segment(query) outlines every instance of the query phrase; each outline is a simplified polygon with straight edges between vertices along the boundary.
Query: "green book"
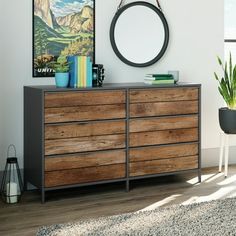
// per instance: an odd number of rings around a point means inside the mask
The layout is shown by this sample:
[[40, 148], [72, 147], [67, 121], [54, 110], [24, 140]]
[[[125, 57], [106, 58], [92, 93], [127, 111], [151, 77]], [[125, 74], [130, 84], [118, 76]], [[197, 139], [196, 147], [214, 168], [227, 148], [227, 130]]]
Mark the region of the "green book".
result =
[[145, 77], [145, 80], [152, 81], [165, 80], [173, 80], [174, 79], [173, 76], [171, 77]]
[[161, 77], [167, 77], [165, 78], [173, 77], [173, 75], [171, 74], [147, 74], [146, 77], [156, 77], [154, 78]]
[[144, 81], [145, 84], [155, 85], [162, 84], [174, 84], [174, 80], [173, 79], [171, 80], [157, 80], [153, 81], [145, 80]]
[[163, 76], [159, 75], [161, 76], [155, 76], [157, 77], [151, 76], [146, 76], [145, 79], [150, 80], [154, 80], [152, 81], [157, 80], [170, 80], [174, 79], [173, 76], [174, 75], [167, 75], [169, 76], [161, 75]]

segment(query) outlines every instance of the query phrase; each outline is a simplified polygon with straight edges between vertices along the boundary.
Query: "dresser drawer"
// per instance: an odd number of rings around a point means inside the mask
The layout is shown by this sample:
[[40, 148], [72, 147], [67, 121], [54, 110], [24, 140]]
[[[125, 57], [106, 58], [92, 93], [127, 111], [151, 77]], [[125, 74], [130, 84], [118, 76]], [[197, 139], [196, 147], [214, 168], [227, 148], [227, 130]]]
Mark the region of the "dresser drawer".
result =
[[186, 128], [194, 128], [198, 127], [198, 115], [191, 115], [187, 116], [169, 117], [154, 118], [136, 119], [131, 119], [130, 122], [130, 127], [129, 129], [131, 133], [136, 132], [143, 132], [147, 131], [164, 130], [177, 129]]
[[79, 152], [95, 151], [113, 149], [119, 149], [127, 147], [125, 143], [126, 139], [125, 134], [118, 134], [116, 135], [111, 135], [95, 136], [85, 137], [73, 138], [61, 139], [49, 140], [45, 140], [45, 155], [52, 155], [63, 154]]
[[102, 151], [98, 152], [82, 153], [70, 154], [66, 155], [48, 156], [45, 157], [45, 171], [65, 170], [89, 167], [95, 167], [99, 166], [108, 165], [121, 164], [126, 162], [126, 154], [125, 150], [116, 150], [112, 151]]
[[92, 167], [75, 169], [65, 170], [53, 171], [45, 172], [45, 187], [54, 187], [59, 186], [76, 184], [93, 182], [97, 181], [112, 180], [117, 179], [124, 178], [126, 174], [125, 175], [126, 171], [125, 164], [115, 164], [117, 165], [112, 165], [96, 167]]
[[178, 144], [170, 145], [158, 146], [154, 146], [135, 148], [131, 148], [129, 151], [130, 158], [129, 161], [132, 162], [149, 161], [153, 160], [164, 159], [177, 158], [187, 156], [193, 156], [198, 155], [198, 143], [189, 143], [187, 144]]
[[91, 122], [69, 123], [49, 124], [45, 125], [45, 139], [55, 139], [68, 138], [72, 138], [88, 136], [94, 136], [112, 134], [121, 134], [125, 133], [125, 128], [126, 124], [124, 120], [120, 120], [116, 121], [111, 121]]
[[165, 173], [186, 170], [197, 169], [198, 167], [198, 156], [189, 156], [185, 157], [175, 158], [159, 160], [147, 161], [133, 162], [129, 164], [130, 168], [130, 176], [138, 176], [149, 175]]
[[198, 107], [198, 101], [182, 101], [162, 102], [150, 102], [149, 100], [149, 103], [138, 103], [130, 104], [130, 117], [132, 118], [139, 117], [160, 116], [173, 115], [177, 115], [194, 114], [199, 112]]
[[144, 89], [132, 89], [130, 92], [130, 103], [147, 103], [154, 102], [175, 101], [183, 101], [198, 100], [198, 88], [193, 88], [189, 87], [191, 88], [164, 88]]
[[50, 108], [45, 108], [45, 123], [51, 123], [70, 122], [82, 121], [93, 120], [115, 119], [117, 118], [125, 118], [126, 113], [125, 108], [125, 104], [114, 104], [116, 105], [111, 105], [79, 106], [72, 107]]
[[125, 90], [113, 90], [105, 91], [107, 90], [104, 90], [100, 91], [78, 91], [72, 92], [74, 91], [62, 92], [46, 92], [45, 95], [45, 100], [44, 104], [45, 108], [67, 107], [85, 105], [101, 105], [116, 104], [120, 104], [125, 103]]
[[198, 129], [196, 128], [191, 128], [189, 129], [183, 129], [169, 130], [153, 131], [149, 132], [133, 133], [130, 134], [130, 145], [131, 147], [144, 146], [152, 145], [169, 144], [177, 143], [190, 142], [198, 141]]

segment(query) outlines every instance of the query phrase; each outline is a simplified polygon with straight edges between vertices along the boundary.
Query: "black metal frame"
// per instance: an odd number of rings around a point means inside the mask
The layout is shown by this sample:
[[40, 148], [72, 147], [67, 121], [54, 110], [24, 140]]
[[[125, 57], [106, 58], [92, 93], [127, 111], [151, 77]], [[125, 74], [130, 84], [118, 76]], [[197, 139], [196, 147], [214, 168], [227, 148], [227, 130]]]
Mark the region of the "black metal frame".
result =
[[198, 90], [198, 102], [199, 100], [198, 105], [198, 144], [199, 142], [198, 149], [198, 166], [199, 164], [198, 169], [198, 179], [200, 183], [201, 181], [201, 164], [202, 166], [201, 159], [201, 99], [202, 101], [201, 96], [201, 87], [199, 87]]
[[[119, 8], [118, 9], [112, 21], [110, 28], [110, 39], [111, 45], [114, 51], [118, 58], [126, 64], [135, 67], [145, 67], [150, 66], [157, 62], [164, 54], [168, 46], [169, 40], [169, 29], [167, 21], [162, 11], [152, 4], [147, 2], [139, 1], [131, 3], [130, 3]], [[161, 50], [157, 56], [151, 60], [147, 62], [143, 63], [135, 63], [125, 58], [120, 52], [116, 44], [114, 35], [115, 33], [115, 27], [118, 19], [122, 13], [126, 10], [131, 7], [138, 6], [136, 5], [144, 6], [149, 8], [156, 12], [156, 13], [160, 18], [163, 24], [165, 33], [165, 37], [163, 46]]]
[[[193, 172], [197, 172], [199, 182], [201, 182], [201, 85], [197, 84], [192, 84], [180, 83], [173, 85], [155, 85], [151, 86], [140, 83], [133, 83], [127, 84], [105, 84], [104, 87], [84, 88], [67, 88], [59, 89], [54, 86], [24, 86], [24, 187], [27, 191], [27, 184], [30, 183], [37, 187], [41, 192], [41, 202], [45, 203], [45, 193], [49, 191], [70, 188], [104, 184], [109, 183], [122, 182], [126, 182], [126, 191], [129, 191], [130, 187], [130, 181], [132, 180], [143, 179], [162, 176]], [[44, 92], [62, 92], [77, 91], [81, 92], [92, 91], [101, 90], [105, 91], [112, 90], [126, 90], [126, 117], [121, 119], [109, 119], [110, 121], [115, 120], [125, 120], [126, 124], [126, 147], [121, 149], [126, 150], [126, 174], [125, 178], [77, 184], [62, 186], [48, 188], [44, 186], [44, 112]], [[189, 170], [170, 172], [165, 173], [133, 177], [129, 176], [129, 119], [130, 121], [129, 112], [129, 93], [130, 89], [149, 89], [158, 88], [167, 89], [177, 87], [197, 87], [199, 96], [198, 115], [199, 119], [198, 120], [198, 142], [187, 142], [190, 143], [199, 143], [198, 158], [198, 168]], [[180, 145], [178, 144], [166, 144], [166, 146], [171, 145]], [[151, 145], [155, 147], [159, 145]], [[102, 150], [106, 152], [110, 150]], [[185, 114], [180, 116], [186, 116]], [[97, 122], [103, 122], [102, 120]]]
[[129, 116], [130, 112], [129, 111], [129, 102], [130, 98], [129, 93], [129, 88], [127, 88], [126, 95], [126, 179], [127, 177], [126, 184], [126, 190], [128, 193], [129, 189], [129, 119], [130, 121]]
[[[54, 77], [54, 75], [44, 76], [38, 76], [34, 74], [34, 44], [35, 46], [34, 41], [35, 41], [34, 36], [34, 23], [35, 25], [34, 18], [34, 0], [32, 0], [32, 77], [35, 78], [41, 78], [50, 77]], [[92, 5], [94, 6], [93, 11], [93, 16], [94, 14], [93, 21], [94, 36], [93, 39], [93, 62], [95, 65], [96, 61], [96, 52], [95, 54], [96, 44], [95, 38], [96, 32], [95, 22], [96, 12], [96, 0], [93, 0], [94, 4]]]

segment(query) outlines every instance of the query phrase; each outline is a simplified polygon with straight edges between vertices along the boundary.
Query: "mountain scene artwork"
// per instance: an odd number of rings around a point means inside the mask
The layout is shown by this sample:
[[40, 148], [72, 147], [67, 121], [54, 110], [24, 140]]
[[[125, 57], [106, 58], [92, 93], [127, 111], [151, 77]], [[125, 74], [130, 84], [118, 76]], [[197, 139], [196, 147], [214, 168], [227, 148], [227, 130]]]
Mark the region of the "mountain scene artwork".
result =
[[93, 62], [94, 54], [94, 5], [95, 0], [33, 0], [33, 73], [33, 77], [53, 77], [54, 75], [53, 64], [59, 56], [77, 55], [82, 56], [90, 56]]

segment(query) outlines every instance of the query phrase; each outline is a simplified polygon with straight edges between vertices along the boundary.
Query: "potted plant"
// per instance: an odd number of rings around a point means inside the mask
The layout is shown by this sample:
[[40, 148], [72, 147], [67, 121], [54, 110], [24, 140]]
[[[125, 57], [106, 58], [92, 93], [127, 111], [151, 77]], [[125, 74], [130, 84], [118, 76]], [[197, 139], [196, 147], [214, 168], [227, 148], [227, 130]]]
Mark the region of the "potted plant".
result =
[[55, 78], [56, 86], [62, 88], [68, 87], [69, 81], [69, 64], [67, 60], [66, 56], [59, 56], [57, 59], [57, 61], [53, 63], [53, 67], [55, 71]]
[[229, 63], [225, 62], [225, 66], [219, 57], [218, 58], [218, 62], [220, 66], [221, 66], [223, 71], [223, 75], [221, 79], [220, 78], [216, 73], [214, 73], [215, 77], [219, 84], [218, 89], [220, 93], [225, 101], [227, 105], [227, 107], [220, 108], [219, 111], [219, 120], [221, 129], [226, 133], [231, 134], [236, 134], [236, 65], [232, 66], [232, 57], [230, 52]]

